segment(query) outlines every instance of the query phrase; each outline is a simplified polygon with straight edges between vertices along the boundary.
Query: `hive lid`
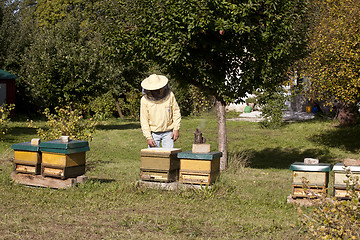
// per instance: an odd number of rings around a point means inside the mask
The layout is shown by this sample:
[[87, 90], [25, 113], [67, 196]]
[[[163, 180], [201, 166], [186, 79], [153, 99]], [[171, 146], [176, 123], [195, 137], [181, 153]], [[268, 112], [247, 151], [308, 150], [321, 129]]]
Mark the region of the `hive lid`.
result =
[[158, 156], [160, 155], [167, 156], [181, 152], [183, 150], [180, 148], [147, 148], [145, 149], [141, 149], [141, 156]]
[[186, 152], [181, 152], [177, 154], [177, 157], [181, 159], [190, 159], [207, 160], [212, 160], [220, 158], [222, 156], [222, 152], [216, 152], [212, 151], [208, 153], [192, 153], [192, 151], [184, 151]]
[[88, 147], [89, 145], [87, 141], [75, 140], [70, 140], [67, 142], [61, 142], [60, 138], [56, 140], [54, 140], [43, 142], [40, 143], [40, 149], [43, 150], [43, 148], [56, 149], [72, 149], [79, 148]]
[[360, 166], [346, 166], [342, 163], [338, 163], [334, 165], [333, 170], [334, 171], [340, 171], [345, 172], [343, 171], [350, 170], [352, 172], [360, 172]]
[[25, 142], [21, 143], [13, 144], [11, 147], [11, 149], [15, 150], [30, 151], [36, 152], [39, 151], [39, 145], [31, 145], [31, 142]]
[[296, 162], [292, 164], [291, 163], [290, 170], [297, 171], [301, 171], [318, 172], [330, 172], [331, 170], [331, 164], [329, 163], [310, 164], [305, 164], [302, 162]]
[[76, 153], [85, 152], [90, 150], [89, 146], [85, 146], [87, 147], [71, 148], [67, 149], [51, 148], [45, 148], [41, 147], [40, 150], [43, 152], [60, 153], [61, 154], [71, 154]]

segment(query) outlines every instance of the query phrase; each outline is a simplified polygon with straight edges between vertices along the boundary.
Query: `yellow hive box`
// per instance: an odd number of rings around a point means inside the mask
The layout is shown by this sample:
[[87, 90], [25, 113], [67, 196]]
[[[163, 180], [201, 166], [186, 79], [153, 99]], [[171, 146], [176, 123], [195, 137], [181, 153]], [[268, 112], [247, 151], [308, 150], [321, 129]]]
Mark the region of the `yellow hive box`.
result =
[[40, 174], [41, 168], [41, 153], [39, 150], [39, 146], [32, 145], [31, 142], [26, 142], [24, 143], [14, 144], [10, 147], [14, 150], [14, 168], [15, 172], [19, 173]]
[[[334, 175], [334, 186], [337, 187], [342, 188], [346, 188], [346, 182], [344, 181], [349, 181], [350, 179], [347, 175], [354, 177], [359, 177], [360, 179], [360, 166], [346, 166], [342, 163], [338, 163], [333, 166]], [[350, 184], [352, 183], [350, 182], [349, 182]]]
[[146, 181], [166, 182], [170, 182], [177, 181], [178, 179], [178, 170], [166, 171], [157, 171], [145, 170], [141, 170], [140, 175], [141, 180]]
[[194, 153], [191, 151], [184, 152], [178, 153], [178, 157], [180, 160], [180, 169], [179, 180], [181, 183], [200, 184], [210, 185], [214, 182], [219, 174], [220, 170], [220, 158], [223, 154], [220, 152], [198, 153]]
[[321, 192], [325, 191], [328, 185], [329, 177], [329, 173], [331, 170], [331, 164], [327, 163], [309, 164], [302, 162], [296, 162], [290, 165], [290, 170], [293, 170], [292, 177], [292, 190], [291, 195], [293, 198], [302, 197], [300, 198], [313, 197], [318, 197]]
[[79, 176], [85, 173], [86, 153], [84, 152], [69, 154], [42, 152], [42, 176], [50, 176], [63, 178], [74, 177]]
[[329, 174], [328, 172], [311, 172], [297, 171], [293, 171], [293, 177], [292, 181], [293, 185], [299, 185], [303, 184], [303, 179], [307, 179], [306, 180], [310, 186], [325, 186], [328, 184]]
[[85, 174], [86, 155], [86, 151], [90, 151], [87, 141], [71, 140], [64, 142], [60, 140], [56, 140], [45, 142], [40, 143], [40, 149], [42, 152], [42, 159], [41, 172], [43, 176], [48, 176], [62, 178], [62, 179], [79, 176]]
[[216, 158], [218, 159], [209, 160], [195, 159], [180, 159], [180, 167], [181, 171], [185, 172], [200, 173], [208, 173], [219, 172], [220, 168], [220, 158]]
[[[337, 198], [347, 198], [345, 199], [351, 198], [350, 194], [349, 193], [346, 189], [347, 187], [347, 183], [345, 182], [348, 182], [348, 184], [354, 184], [349, 177], [351, 176], [353, 178], [359, 177], [360, 179], [360, 166], [356, 165], [346, 165], [343, 163], [338, 163], [333, 166], [334, 175], [334, 196]], [[359, 193], [360, 192], [358, 188], [356, 188], [354, 192]]]
[[219, 172], [215, 172], [207, 174], [195, 173], [186, 172], [180, 171], [179, 181], [182, 183], [197, 184], [211, 185], [215, 181], [219, 174]]
[[[348, 192], [349, 191], [343, 188], [335, 187], [334, 190], [334, 196], [337, 198], [341, 198], [350, 199], [351, 197], [350, 193]], [[360, 192], [359, 190], [355, 190], [355, 191], [358, 195], [359, 196], [360, 196]]]
[[140, 158], [141, 160], [140, 169], [143, 170], [152, 170], [152, 171], [156, 170], [160, 172], [178, 170], [180, 167], [180, 163], [178, 158], [177, 157], [177, 153], [181, 152], [181, 149], [177, 148], [168, 149], [164, 148], [148, 148], [146, 149], [142, 149], [140, 154], [141, 154]]
[[315, 198], [319, 197], [321, 194], [322, 193], [326, 191], [326, 188], [323, 186], [312, 186], [308, 188], [304, 188], [304, 186], [302, 185], [292, 185], [292, 191], [291, 196], [294, 198], [300, 197], [301, 198], [307, 198], [305, 197]]

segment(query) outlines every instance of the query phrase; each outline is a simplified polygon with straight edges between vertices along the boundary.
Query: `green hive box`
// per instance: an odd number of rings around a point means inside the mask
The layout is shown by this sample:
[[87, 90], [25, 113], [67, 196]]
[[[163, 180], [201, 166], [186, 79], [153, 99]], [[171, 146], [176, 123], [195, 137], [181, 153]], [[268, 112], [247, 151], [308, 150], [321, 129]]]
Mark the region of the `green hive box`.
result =
[[61, 140], [54, 140], [40, 143], [40, 150], [42, 154], [41, 174], [44, 176], [58, 177], [63, 179], [72, 177], [76, 177], [85, 174], [86, 152], [90, 150], [89, 145], [87, 141], [75, 140], [70, 140], [67, 142], [61, 142]]
[[[305, 164], [302, 162], [294, 162], [289, 169], [293, 171], [292, 176], [292, 197], [315, 197], [326, 189], [328, 185], [329, 177], [329, 173], [331, 170], [331, 164], [327, 163], [311, 164]], [[308, 188], [305, 192], [304, 185], [304, 181], [307, 181]]]
[[14, 171], [17, 173], [41, 174], [41, 163], [42, 159], [41, 157], [41, 153], [39, 149], [39, 145], [31, 145], [31, 142], [25, 142], [23, 143], [13, 144], [10, 148], [14, 150]]
[[223, 154], [220, 152], [198, 153], [192, 153], [192, 151], [179, 152], [177, 156], [180, 160], [180, 171], [179, 180], [181, 183], [198, 184], [210, 185], [215, 181], [220, 172], [220, 158]]

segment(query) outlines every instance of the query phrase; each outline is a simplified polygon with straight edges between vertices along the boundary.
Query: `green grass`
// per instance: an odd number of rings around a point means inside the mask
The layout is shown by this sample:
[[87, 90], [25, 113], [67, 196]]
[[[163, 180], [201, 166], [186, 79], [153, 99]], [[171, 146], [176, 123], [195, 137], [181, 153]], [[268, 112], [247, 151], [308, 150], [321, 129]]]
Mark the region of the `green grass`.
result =
[[[360, 145], [359, 128], [337, 128], [332, 121], [316, 120], [297, 123], [289, 123], [279, 130], [264, 129], [257, 123], [233, 121], [227, 121], [228, 147], [231, 162], [228, 170], [222, 173], [212, 188], [201, 190], [185, 190], [167, 191], [137, 187], [136, 182], [139, 178], [140, 150], [146, 147], [146, 142], [142, 135], [139, 122], [113, 120], [106, 122], [99, 126], [93, 140], [90, 144], [91, 151], [87, 153], [87, 182], [76, 187], [63, 190], [30, 187], [14, 184], [10, 177], [13, 154], [11, 144], [28, 141], [36, 136], [36, 130], [27, 128], [26, 122], [12, 122], [10, 131], [0, 143], [0, 239], [203, 239], [299, 239], [303, 234], [300, 229], [299, 219], [295, 207], [286, 203], [286, 198], [291, 192], [291, 171], [287, 169], [294, 161], [302, 161], [304, 157], [319, 158], [321, 162], [335, 162], [347, 157], [358, 158]], [[175, 145], [185, 150], [191, 149], [195, 129], [199, 127], [213, 151], [217, 151], [217, 120], [214, 115], [182, 119], [181, 137]], [[246, 160], [249, 165], [245, 169], [240, 165]]]

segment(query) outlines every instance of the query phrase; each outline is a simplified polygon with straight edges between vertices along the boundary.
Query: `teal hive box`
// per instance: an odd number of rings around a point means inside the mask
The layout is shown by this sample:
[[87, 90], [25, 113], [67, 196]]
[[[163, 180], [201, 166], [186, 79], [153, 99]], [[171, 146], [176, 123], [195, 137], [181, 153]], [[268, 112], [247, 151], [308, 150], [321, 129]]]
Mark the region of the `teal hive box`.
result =
[[[291, 163], [290, 170], [294, 171], [292, 173], [292, 197], [316, 197], [327, 188], [329, 179], [329, 173], [332, 169], [331, 167], [332, 165], [328, 163], [310, 164], [305, 164], [302, 162], [296, 162], [292, 164]], [[308, 188], [306, 192], [304, 187]], [[303, 184], [306, 183], [306, 186]]]
[[219, 174], [220, 170], [220, 158], [223, 154], [220, 152], [198, 153], [192, 153], [192, 151], [184, 151], [186, 152], [181, 152], [177, 155], [180, 160], [180, 171], [179, 180], [181, 183], [200, 184], [209, 185], [213, 183], [216, 179]]
[[14, 150], [14, 171], [17, 173], [39, 174], [40, 174], [41, 170], [41, 163], [42, 159], [41, 157], [41, 153], [39, 149], [39, 145], [32, 145], [31, 142], [26, 142], [22, 143], [14, 144], [10, 148]]
[[89, 145], [87, 141], [75, 140], [70, 140], [65, 143], [60, 140], [53, 140], [49, 141], [40, 143], [40, 150], [42, 153], [42, 157], [41, 174], [44, 176], [58, 177], [63, 179], [72, 177], [76, 177], [85, 174], [86, 155], [86, 151], [90, 151]]

